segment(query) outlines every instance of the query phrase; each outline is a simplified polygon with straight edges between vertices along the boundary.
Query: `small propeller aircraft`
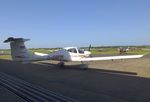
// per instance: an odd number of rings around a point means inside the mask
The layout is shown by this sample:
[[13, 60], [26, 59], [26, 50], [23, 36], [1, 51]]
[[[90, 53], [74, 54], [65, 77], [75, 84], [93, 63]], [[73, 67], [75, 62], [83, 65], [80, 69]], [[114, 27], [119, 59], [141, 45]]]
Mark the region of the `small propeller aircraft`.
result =
[[10, 43], [11, 51], [12, 60], [15, 61], [23, 62], [24, 63], [28, 63], [34, 61], [51, 60], [55, 60], [59, 61], [58, 66], [59, 64], [62, 68], [64, 66], [65, 62], [73, 61], [77, 61], [82, 63], [82, 65], [84, 65], [84, 68], [88, 67], [88, 65], [83, 63], [85, 62], [100, 60], [107, 60], [124, 59], [136, 58], [140, 58], [145, 55], [132, 55], [116, 56], [99, 57], [89, 57], [91, 56], [91, 52], [89, 51], [85, 51], [77, 47], [66, 47], [60, 50], [50, 54], [47, 54], [36, 52], [33, 54], [30, 53], [26, 47], [24, 43], [24, 42], [29, 40], [30, 39], [18, 38], [9, 37], [8, 39], [4, 41], [4, 43], [8, 43], [8, 42]]
[[119, 54], [127, 54], [128, 50], [129, 52], [129, 47], [127, 48], [123, 47], [119, 47], [117, 50], [119, 51]]

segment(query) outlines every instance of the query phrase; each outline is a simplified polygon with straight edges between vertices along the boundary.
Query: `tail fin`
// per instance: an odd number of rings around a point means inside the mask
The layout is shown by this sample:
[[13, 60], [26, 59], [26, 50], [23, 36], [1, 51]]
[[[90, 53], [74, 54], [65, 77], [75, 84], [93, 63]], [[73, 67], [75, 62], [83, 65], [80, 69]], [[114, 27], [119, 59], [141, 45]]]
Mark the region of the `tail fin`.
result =
[[6, 43], [10, 42], [11, 52], [12, 59], [15, 61], [23, 61], [27, 60], [30, 56], [31, 55], [27, 49], [26, 48], [24, 42], [29, 40], [30, 39], [18, 38], [9, 37], [8, 39], [3, 42]]

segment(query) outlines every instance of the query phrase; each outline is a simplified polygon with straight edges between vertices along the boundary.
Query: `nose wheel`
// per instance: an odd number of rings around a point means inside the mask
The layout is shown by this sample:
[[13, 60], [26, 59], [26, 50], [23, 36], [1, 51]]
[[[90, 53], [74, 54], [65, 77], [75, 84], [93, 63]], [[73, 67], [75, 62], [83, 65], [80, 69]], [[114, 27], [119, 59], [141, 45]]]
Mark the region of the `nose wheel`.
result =
[[59, 67], [64, 67], [65, 63], [62, 61], [61, 60], [58, 64]]

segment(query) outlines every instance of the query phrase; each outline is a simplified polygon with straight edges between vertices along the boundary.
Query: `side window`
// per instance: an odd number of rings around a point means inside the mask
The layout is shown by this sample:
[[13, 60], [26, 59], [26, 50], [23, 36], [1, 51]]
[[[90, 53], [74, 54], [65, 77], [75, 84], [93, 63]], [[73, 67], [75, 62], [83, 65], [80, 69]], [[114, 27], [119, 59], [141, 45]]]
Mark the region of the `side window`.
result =
[[73, 49], [68, 49], [68, 52], [77, 53], [77, 51], [74, 47]]
[[79, 53], [83, 54], [84, 52], [84, 50], [78, 49]]

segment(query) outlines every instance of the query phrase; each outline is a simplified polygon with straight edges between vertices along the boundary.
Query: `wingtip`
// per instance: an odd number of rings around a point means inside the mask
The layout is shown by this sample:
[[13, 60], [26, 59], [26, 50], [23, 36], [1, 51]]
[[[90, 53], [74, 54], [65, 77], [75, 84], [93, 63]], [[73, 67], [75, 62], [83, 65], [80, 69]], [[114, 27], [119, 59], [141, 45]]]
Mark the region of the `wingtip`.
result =
[[141, 57], [139, 58], [141, 58], [145, 56], [147, 54], [138, 55]]

